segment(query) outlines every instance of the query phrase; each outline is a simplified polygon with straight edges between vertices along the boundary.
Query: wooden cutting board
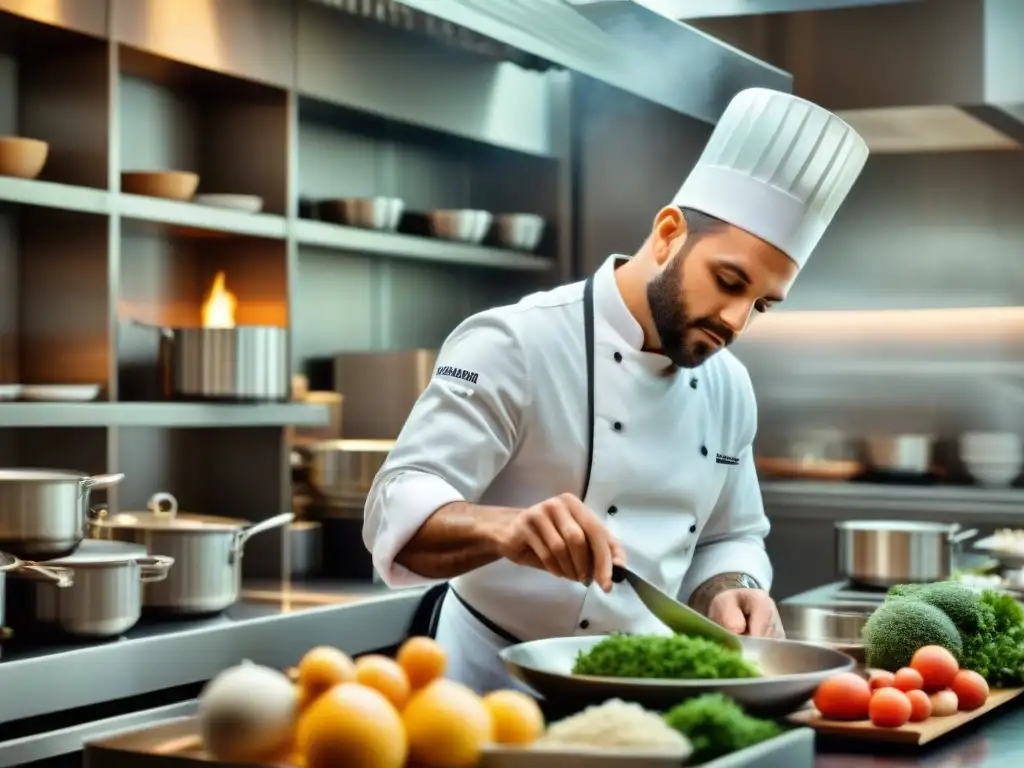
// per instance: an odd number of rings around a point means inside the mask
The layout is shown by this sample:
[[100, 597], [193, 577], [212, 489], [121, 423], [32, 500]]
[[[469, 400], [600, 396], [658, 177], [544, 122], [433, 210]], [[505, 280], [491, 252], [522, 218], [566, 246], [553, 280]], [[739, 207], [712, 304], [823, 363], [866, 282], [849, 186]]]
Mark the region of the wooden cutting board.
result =
[[923, 745], [936, 739], [1012, 700], [1024, 693], [1024, 688], [992, 690], [984, 706], [974, 711], [957, 713], [947, 717], [933, 717], [919, 723], [910, 723], [898, 728], [879, 728], [866, 721], [845, 722], [824, 719], [814, 707], [791, 714], [787, 720], [795, 724], [811, 727], [820, 733], [865, 741], [873, 741]]

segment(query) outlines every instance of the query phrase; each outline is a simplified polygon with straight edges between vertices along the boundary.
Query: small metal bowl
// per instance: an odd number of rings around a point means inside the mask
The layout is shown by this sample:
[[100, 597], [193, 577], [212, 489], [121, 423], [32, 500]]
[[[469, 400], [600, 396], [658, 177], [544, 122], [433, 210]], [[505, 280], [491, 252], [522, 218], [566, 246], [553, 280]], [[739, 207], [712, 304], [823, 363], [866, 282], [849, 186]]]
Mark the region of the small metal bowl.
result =
[[851, 656], [859, 663], [864, 664], [864, 646], [862, 635], [864, 625], [878, 605], [813, 606], [782, 604], [778, 607], [783, 626], [789, 639], [830, 648]]

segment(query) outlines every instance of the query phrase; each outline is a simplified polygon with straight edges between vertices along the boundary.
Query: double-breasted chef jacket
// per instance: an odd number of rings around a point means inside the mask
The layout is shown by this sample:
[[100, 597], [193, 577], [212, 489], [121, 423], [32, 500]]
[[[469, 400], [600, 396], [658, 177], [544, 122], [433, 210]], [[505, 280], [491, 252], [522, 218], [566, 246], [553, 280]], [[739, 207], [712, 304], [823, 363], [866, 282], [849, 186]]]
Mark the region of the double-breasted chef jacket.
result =
[[[590, 435], [583, 281], [528, 296], [516, 304], [482, 312], [461, 323], [443, 344], [433, 378], [415, 406], [372, 487], [365, 509], [364, 540], [383, 579], [392, 587], [431, 583], [394, 562], [396, 555], [435, 510], [454, 501], [525, 508], [562, 493], [585, 493], [584, 503], [622, 544], [632, 570], [685, 602], [703, 581], [726, 572], [746, 573], [767, 590], [773, 574], [763, 543], [769, 530], [751, 454], [757, 419], [754, 393], [745, 367], [726, 349], [695, 369], [676, 369], [664, 355], [641, 351], [645, 335], [620, 295], [613, 271], [627, 257], [611, 256], [593, 277], [593, 431]], [[449, 675], [481, 691], [510, 684], [497, 652], [512, 641], [616, 632], [667, 633], [628, 587], [617, 584], [610, 593], [502, 559], [452, 580], [457, 599], [443, 599], [436, 639], [449, 650]], [[587, 461], [592, 439], [592, 459], [588, 477]]]

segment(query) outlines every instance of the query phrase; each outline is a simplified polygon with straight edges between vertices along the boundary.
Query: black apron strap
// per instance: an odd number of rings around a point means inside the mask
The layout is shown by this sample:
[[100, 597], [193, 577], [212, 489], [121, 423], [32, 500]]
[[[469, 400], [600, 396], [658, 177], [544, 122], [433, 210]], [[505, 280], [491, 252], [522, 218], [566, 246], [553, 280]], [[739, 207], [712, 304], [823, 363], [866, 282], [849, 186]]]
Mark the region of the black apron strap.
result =
[[448, 581], [431, 586], [424, 594], [411, 620], [408, 632], [408, 637], [419, 636], [427, 636], [435, 639], [441, 605], [449, 587]]
[[523, 641], [494, 622], [489, 619], [474, 608], [465, 600], [451, 587], [448, 592], [456, 598], [469, 613], [483, 626], [499, 637], [513, 645], [519, 644]]
[[586, 358], [587, 393], [587, 445], [586, 462], [582, 492], [579, 497], [581, 501], [585, 499], [589, 489], [594, 449], [595, 413], [595, 332], [594, 309], [594, 277], [590, 275], [585, 282], [583, 299]]

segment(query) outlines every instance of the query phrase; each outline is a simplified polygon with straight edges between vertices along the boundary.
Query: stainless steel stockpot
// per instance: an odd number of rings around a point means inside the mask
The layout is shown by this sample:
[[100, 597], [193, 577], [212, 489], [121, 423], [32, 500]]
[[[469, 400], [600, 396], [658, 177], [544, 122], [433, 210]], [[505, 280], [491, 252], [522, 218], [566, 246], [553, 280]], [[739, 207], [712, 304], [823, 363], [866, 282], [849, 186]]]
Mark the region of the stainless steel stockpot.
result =
[[836, 523], [838, 569], [841, 576], [859, 584], [872, 587], [885, 588], [902, 583], [921, 583], [948, 579], [953, 573], [955, 556], [961, 543], [977, 535], [977, 530], [961, 531], [959, 524], [952, 524], [906, 521], [858, 520]]
[[68, 555], [78, 547], [85, 535], [91, 490], [106, 488], [120, 483], [124, 474], [90, 476], [80, 473], [49, 469], [0, 469], [0, 550], [25, 560], [46, 560]]
[[132, 628], [141, 617], [141, 585], [164, 580], [174, 562], [173, 558], [147, 555], [143, 547], [118, 542], [84, 541], [73, 555], [41, 563], [24, 563], [11, 572], [12, 608], [12, 623], [16, 631], [55, 631], [76, 637], [101, 639], [115, 637]]
[[296, 447], [297, 451], [308, 457], [309, 467], [309, 481], [314, 490], [325, 499], [335, 503], [355, 502], [361, 505], [365, 500], [374, 479], [395, 444], [393, 440], [340, 439], [316, 442]]
[[147, 611], [181, 614], [207, 614], [223, 611], [237, 600], [241, 590], [242, 558], [246, 542], [254, 535], [286, 525], [294, 520], [294, 513], [285, 513], [254, 524], [247, 520], [183, 513], [179, 512], [177, 499], [169, 493], [157, 493], [149, 500], [147, 512], [127, 512], [111, 515], [104, 510], [99, 510], [90, 522], [90, 534], [93, 538], [133, 543], [144, 546], [150, 554], [170, 557], [181, 564], [164, 581], [147, 585], [143, 594], [143, 606]]
[[172, 396], [185, 399], [243, 401], [285, 401], [290, 399], [290, 384], [287, 329], [274, 326], [238, 326], [233, 328], [185, 328], [163, 329], [163, 358], [165, 385]]

